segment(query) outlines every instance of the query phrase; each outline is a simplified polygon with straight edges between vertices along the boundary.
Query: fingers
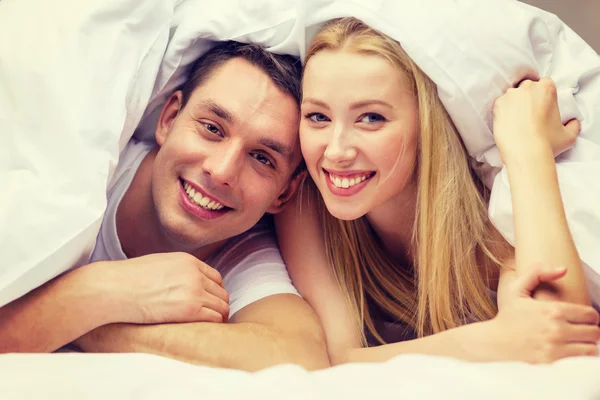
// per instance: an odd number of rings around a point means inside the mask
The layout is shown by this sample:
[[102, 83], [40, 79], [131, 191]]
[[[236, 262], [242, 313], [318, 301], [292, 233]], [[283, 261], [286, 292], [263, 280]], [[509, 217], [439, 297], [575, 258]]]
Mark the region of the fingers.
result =
[[590, 325], [575, 325], [569, 324], [565, 330], [565, 334], [567, 338], [567, 342], [572, 343], [584, 343], [597, 344], [600, 339], [600, 329], [598, 326]]
[[220, 314], [222, 318], [221, 317], [221, 322], [226, 322], [228, 318], [229, 312], [229, 304], [221, 299], [209, 293], [208, 292], [203, 300], [203, 309], [209, 309], [214, 311]]
[[599, 322], [600, 317], [597, 311], [593, 308], [589, 306], [567, 303], [563, 303], [564, 310], [561, 312], [566, 316], [566, 320], [572, 323], [577, 324], [585, 324], [597, 326]]
[[223, 282], [221, 274], [215, 269], [209, 266], [203, 262], [199, 260], [198, 261], [198, 267], [201, 272], [212, 281], [221, 286], [223, 286]]
[[598, 348], [597, 344], [585, 343], [569, 343], [557, 349], [556, 359], [568, 357], [589, 356], [598, 356]]
[[545, 77], [539, 78], [535, 76], [525, 77], [514, 86], [514, 88], [533, 86], [534, 83], [538, 83], [542, 86], [549, 88], [549, 89], [556, 88], [556, 85], [553, 79], [549, 77]]
[[204, 322], [209, 322], [218, 323], [227, 322], [223, 319], [223, 315], [220, 313], [211, 309], [203, 307], [200, 311], [198, 315], [198, 320]]
[[204, 287], [205, 290], [209, 293], [224, 301], [224, 302], [228, 304], [229, 302], [229, 297], [228, 293], [224, 288], [213, 281], [211, 280], [205, 280]]
[[523, 85], [527, 85], [533, 82], [541, 81], [540, 80], [540, 79], [536, 72], [531, 72], [523, 78], [512, 87], [516, 88], [520, 87]]
[[551, 282], [561, 278], [566, 274], [567, 270], [563, 267], [548, 268], [538, 264], [533, 266], [520, 277], [517, 286], [520, 293], [530, 296], [542, 282]]
[[579, 121], [575, 119], [568, 121], [565, 125], [565, 131], [569, 138], [571, 138], [571, 142], [575, 142], [576, 138], [578, 137], [581, 130], [581, 125], [580, 121]]

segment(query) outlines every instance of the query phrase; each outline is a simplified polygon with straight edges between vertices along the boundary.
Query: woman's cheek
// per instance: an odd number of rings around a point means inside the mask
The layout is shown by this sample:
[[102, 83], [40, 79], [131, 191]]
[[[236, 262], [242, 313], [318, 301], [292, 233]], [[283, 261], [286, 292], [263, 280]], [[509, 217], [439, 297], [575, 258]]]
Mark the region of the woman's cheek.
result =
[[317, 158], [318, 160], [317, 154], [319, 151], [320, 145], [315, 138], [316, 137], [310, 135], [301, 133], [300, 136], [301, 149], [303, 157], [307, 163], [313, 161]]

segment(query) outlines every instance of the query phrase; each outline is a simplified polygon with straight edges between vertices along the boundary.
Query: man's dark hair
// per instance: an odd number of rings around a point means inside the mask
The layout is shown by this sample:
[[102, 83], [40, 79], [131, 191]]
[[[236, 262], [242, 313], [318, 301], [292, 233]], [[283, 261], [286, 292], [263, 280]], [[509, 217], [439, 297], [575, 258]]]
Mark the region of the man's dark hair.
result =
[[298, 105], [301, 100], [301, 84], [302, 66], [298, 59], [289, 55], [280, 55], [269, 52], [259, 45], [255, 44], [248, 44], [232, 41], [228, 41], [218, 44], [199, 58], [192, 66], [190, 77], [182, 88], [182, 107], [186, 105], [194, 89], [206, 81], [217, 68], [229, 60], [236, 58], [241, 58], [260, 69], [270, 77], [277, 87], [294, 98]]

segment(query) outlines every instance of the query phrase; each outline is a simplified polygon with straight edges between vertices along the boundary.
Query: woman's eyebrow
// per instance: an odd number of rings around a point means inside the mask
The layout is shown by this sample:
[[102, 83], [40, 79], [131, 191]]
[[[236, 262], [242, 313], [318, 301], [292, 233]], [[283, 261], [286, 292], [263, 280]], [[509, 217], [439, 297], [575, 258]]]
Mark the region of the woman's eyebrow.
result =
[[[350, 105], [350, 109], [352, 110], [372, 105], [380, 105], [391, 109], [395, 108], [391, 104], [382, 100], [374, 99], [368, 99], [370, 100], [365, 100], [353, 103]], [[310, 103], [328, 110], [330, 108], [327, 104], [320, 100], [312, 98], [305, 98], [302, 103]]]
[[309, 98], [305, 98], [302, 100], [302, 104], [309, 103], [313, 104], [320, 107], [327, 109], [329, 109], [329, 106], [325, 103], [324, 102], [317, 99], [312, 98], [308, 97]]
[[392, 105], [387, 102], [381, 100], [373, 99], [371, 100], [367, 100], [356, 102], [351, 104], [350, 109], [353, 110], [367, 106], [376, 105], [380, 105], [391, 109], [395, 108]]

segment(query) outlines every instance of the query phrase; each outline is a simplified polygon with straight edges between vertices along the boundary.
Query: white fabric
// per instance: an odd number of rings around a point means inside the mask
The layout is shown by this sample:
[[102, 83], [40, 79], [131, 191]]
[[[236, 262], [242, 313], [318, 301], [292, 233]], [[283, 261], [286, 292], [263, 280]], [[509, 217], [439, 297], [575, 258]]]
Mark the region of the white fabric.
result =
[[127, 257], [123, 251], [121, 245], [117, 232], [116, 215], [118, 207], [123, 197], [127, 191], [141, 163], [145, 157], [157, 144], [150, 142], [138, 141], [133, 139], [126, 145], [119, 157], [119, 161], [107, 190], [107, 205], [93, 251], [88, 262], [125, 260]]
[[[230, 317], [246, 306], [265, 297], [278, 294], [298, 294], [290, 279], [279, 251], [272, 227], [267, 220], [261, 220], [252, 229], [229, 240], [221, 250], [206, 260], [206, 263], [220, 272], [223, 279], [223, 284], [230, 297]], [[118, 206], [131, 183], [140, 164], [145, 157], [156, 145], [152, 142], [145, 142], [132, 139], [121, 153], [118, 164], [108, 190], [107, 199], [107, 207], [92, 255], [88, 262], [126, 260], [126, 256], [122, 249], [116, 226], [116, 215]]]
[[254, 302], [272, 295], [283, 294], [290, 294], [299, 295], [292, 283], [278, 248], [272, 225], [266, 220], [262, 220], [249, 231], [230, 239], [221, 251], [206, 261], [210, 265], [221, 273], [224, 286], [230, 297], [230, 317], [240, 310]]
[[195, 366], [156, 356], [139, 354], [121, 354], [101, 355], [67, 354], [35, 355], [28, 354], [0, 356], [0, 392], [3, 400], [40, 399], [136, 400], [201, 399], [237, 400], [241, 398], [266, 400], [295, 399], [299, 400], [370, 399], [385, 399], [504, 400], [508, 399], [521, 400], [541, 399], [546, 400], [595, 400], [600, 398], [600, 358], [575, 358], [562, 360], [552, 365], [529, 365], [521, 363], [469, 363], [438, 357], [406, 355], [381, 364], [351, 364], [310, 373], [297, 366], [279, 366], [253, 374], [244, 372]]

